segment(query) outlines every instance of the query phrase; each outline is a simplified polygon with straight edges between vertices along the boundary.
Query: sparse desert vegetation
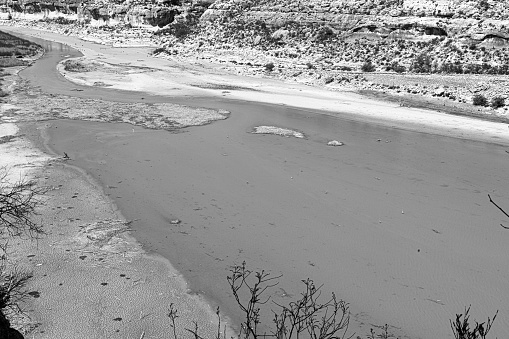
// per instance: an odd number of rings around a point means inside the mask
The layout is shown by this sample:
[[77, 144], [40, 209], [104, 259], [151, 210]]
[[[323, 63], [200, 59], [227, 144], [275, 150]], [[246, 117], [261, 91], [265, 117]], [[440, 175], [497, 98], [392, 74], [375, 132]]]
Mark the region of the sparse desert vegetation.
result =
[[32, 58], [42, 51], [41, 47], [35, 44], [25, 40], [21, 39], [10, 34], [4, 32], [0, 32], [0, 67], [7, 67], [25, 65], [29, 64], [22, 58]]

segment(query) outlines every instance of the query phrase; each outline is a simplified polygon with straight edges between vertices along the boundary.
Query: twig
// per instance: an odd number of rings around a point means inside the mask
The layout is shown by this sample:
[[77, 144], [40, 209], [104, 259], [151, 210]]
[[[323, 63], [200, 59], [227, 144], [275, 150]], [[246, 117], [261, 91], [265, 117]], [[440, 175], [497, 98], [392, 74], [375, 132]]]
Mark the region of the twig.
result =
[[489, 193], [488, 195], [489, 199], [492, 204], [494, 205], [508, 217], [509, 217], [509, 214], [503, 209], [494, 202], [491, 197]]
[[[489, 193], [488, 196], [491, 203], [497, 207], [505, 216], [509, 217], [509, 214], [503, 209], [494, 202], [491, 197]], [[505, 229], [509, 229], [509, 227], [505, 226], [502, 224], [499, 225]]]

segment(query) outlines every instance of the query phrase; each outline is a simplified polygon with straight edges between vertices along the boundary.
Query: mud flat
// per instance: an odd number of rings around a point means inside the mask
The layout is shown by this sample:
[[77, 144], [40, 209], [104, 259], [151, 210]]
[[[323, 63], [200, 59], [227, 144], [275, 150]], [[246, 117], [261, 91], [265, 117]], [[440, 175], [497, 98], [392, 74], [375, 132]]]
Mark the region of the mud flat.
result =
[[[487, 192], [503, 206], [508, 206], [506, 173], [509, 163], [507, 152], [507, 125], [457, 117], [450, 121], [447, 116], [400, 107], [394, 115], [405, 123], [404, 117], [412, 116], [418, 119], [406, 126], [425, 131], [453, 131], [460, 139], [390, 127], [396, 119], [383, 123], [368, 123], [362, 115], [354, 122], [356, 111], [377, 112], [375, 103], [343, 94], [344, 104], [337, 107], [353, 106], [346, 113], [332, 111], [324, 98], [323, 111], [279, 105], [228, 99], [220, 93], [205, 97], [179, 97], [174, 101], [215, 110], [223, 109], [231, 112], [228, 119], [203, 126], [181, 129], [178, 133], [148, 129], [128, 124], [91, 121], [53, 120], [45, 123], [49, 147], [57, 154], [68, 153], [69, 163], [83, 169], [99, 182], [124, 215], [144, 249], [165, 256], [190, 283], [192, 289], [219, 305], [238, 322], [239, 314], [225, 282], [229, 265], [247, 260], [250, 267], [267, 269], [284, 275], [273, 296], [283, 302], [299, 294], [301, 280], [309, 276], [322, 285], [325, 294], [335, 291], [339, 297], [351, 303], [353, 330], [363, 337], [372, 326], [388, 324], [395, 335], [411, 338], [447, 338], [450, 334], [449, 319], [469, 305], [473, 304], [474, 317], [480, 320], [500, 312], [491, 334], [501, 337], [509, 326], [509, 294], [506, 289], [509, 232], [498, 225], [506, 220], [488, 201]], [[278, 135], [251, 133], [258, 126], [272, 126], [302, 133], [306, 138], [289, 138]], [[297, 107], [303, 100], [297, 90], [286, 103]], [[329, 140], [344, 142], [342, 147], [327, 147]], [[380, 104], [380, 112], [391, 113], [392, 106]], [[77, 97], [87, 97], [87, 87], [80, 87]], [[493, 140], [491, 144], [467, 139]], [[95, 47], [106, 55], [103, 45]]]

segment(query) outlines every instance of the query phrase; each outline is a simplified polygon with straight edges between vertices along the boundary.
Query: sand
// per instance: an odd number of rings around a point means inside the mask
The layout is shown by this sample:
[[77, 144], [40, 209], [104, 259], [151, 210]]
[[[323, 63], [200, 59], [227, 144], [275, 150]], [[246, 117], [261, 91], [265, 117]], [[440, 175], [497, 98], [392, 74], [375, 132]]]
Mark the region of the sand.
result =
[[[310, 276], [323, 286], [325, 295], [333, 291], [352, 305], [352, 331], [364, 337], [371, 327], [387, 323], [396, 336], [412, 338], [452, 338], [448, 320], [472, 303], [472, 317], [483, 321], [498, 309], [500, 313], [492, 331], [494, 337], [502, 337], [509, 326], [509, 295], [506, 288], [509, 232], [498, 225], [506, 220], [486, 199], [489, 192], [502, 206], [508, 206], [506, 171], [509, 161], [507, 154], [507, 125], [397, 106], [367, 99], [348, 93], [332, 94], [309, 87], [292, 87], [266, 79], [231, 78], [203, 68], [197, 75], [185, 68], [172, 81], [172, 87], [181, 82], [185, 84], [173, 93], [156, 77], [158, 85], [167, 94], [175, 93], [175, 102], [231, 111], [229, 119], [175, 133], [145, 129], [131, 125], [61, 120], [48, 122], [49, 147], [57, 154], [68, 153], [72, 159], [69, 163], [83, 169], [99, 182], [127, 219], [132, 220], [133, 234], [145, 250], [162, 254], [185, 276], [194, 290], [218, 305], [238, 323], [240, 317], [225, 282], [228, 266], [246, 259], [251, 266], [285, 274], [272, 296], [281, 302], [299, 294], [299, 280]], [[78, 45], [86, 56], [113, 64], [130, 60], [131, 65], [150, 63], [140, 49], [112, 49], [46, 33], [37, 33], [45, 37]], [[303, 133], [306, 139], [251, 133], [256, 126], [273, 126]], [[204, 88], [205, 83], [217, 83], [219, 78], [244, 90]], [[141, 81], [133, 88], [161, 95], [153, 86]], [[47, 91], [64, 91], [64, 81], [55, 81]], [[78, 96], [98, 95], [79, 86]], [[345, 142], [344, 147], [327, 147], [330, 140]], [[200, 86], [190, 86], [185, 80], [193, 75]], [[104, 90], [104, 94], [122, 97], [122, 92]], [[166, 67], [163, 61], [155, 60], [154, 67]], [[183, 222], [175, 226], [170, 221], [176, 218]], [[108, 89], [121, 86], [112, 81]]]
[[[13, 183], [22, 178], [37, 180], [38, 186], [48, 188], [34, 219], [43, 225], [44, 234], [36, 239], [14, 238], [9, 241], [9, 263], [34, 274], [27, 287], [28, 299], [20, 305], [26, 313], [15, 315], [11, 322], [30, 338], [166, 338], [172, 329], [166, 312], [171, 303], [179, 310], [177, 334], [181, 338], [194, 337], [184, 329], [194, 327], [193, 321], [200, 321], [200, 332], [209, 336], [216, 333], [217, 317], [207, 303], [197, 295], [190, 295], [186, 282], [164, 257], [148, 254], [130, 234], [129, 224], [93, 180], [80, 170], [69, 165], [65, 159], [43, 153], [38, 149], [46, 149], [37, 125], [23, 124], [21, 131], [13, 122], [0, 124], [0, 137], [11, 136], [16, 137], [0, 144], [2, 154], [1, 165], [7, 168], [9, 175], [6, 179]], [[34, 144], [27, 139], [25, 135], [32, 135], [32, 140], [39, 141]], [[225, 317], [223, 324], [228, 324]]]

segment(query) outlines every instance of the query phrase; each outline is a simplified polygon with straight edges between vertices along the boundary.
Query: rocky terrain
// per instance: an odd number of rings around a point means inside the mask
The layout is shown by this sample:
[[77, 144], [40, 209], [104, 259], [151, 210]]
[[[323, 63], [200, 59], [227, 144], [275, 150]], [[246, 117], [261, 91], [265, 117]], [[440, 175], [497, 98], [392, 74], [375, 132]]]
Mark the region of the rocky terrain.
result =
[[[154, 51], [157, 56], [180, 60], [218, 63], [231, 72], [253, 76], [266, 76], [313, 85], [326, 86], [332, 90], [372, 90], [394, 95], [415, 95], [442, 98], [449, 102], [471, 104], [476, 93], [486, 97], [488, 105], [495, 98], [506, 99], [509, 68], [509, 4], [503, 1], [487, 0], [464, 1], [456, 0], [382, 0], [366, 1], [346, 0], [282, 1], [252, 0], [162, 0], [157, 2], [131, 1], [120, 2], [96, 1], [45, 3], [30, 1], [9, 2], [4, 0], [4, 17], [9, 18], [5, 23], [33, 26], [115, 45], [149, 45], [158, 48]], [[498, 105], [495, 115], [505, 118], [508, 109], [502, 105]]]

